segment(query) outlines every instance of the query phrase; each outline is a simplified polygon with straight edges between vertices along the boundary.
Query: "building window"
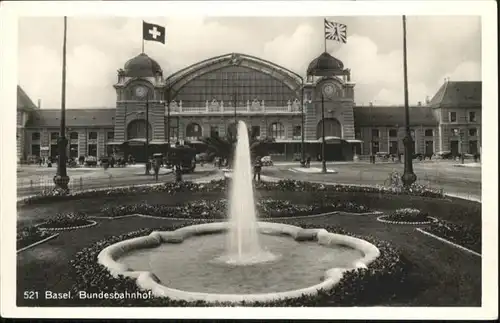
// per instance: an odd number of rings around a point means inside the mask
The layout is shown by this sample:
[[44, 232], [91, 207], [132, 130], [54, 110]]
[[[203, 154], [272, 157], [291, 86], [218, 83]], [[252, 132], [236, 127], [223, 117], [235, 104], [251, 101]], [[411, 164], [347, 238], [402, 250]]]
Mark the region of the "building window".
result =
[[88, 147], [88, 151], [87, 155], [90, 156], [98, 157], [97, 156], [97, 144], [89, 144]]
[[69, 149], [70, 147], [70, 152], [69, 157], [73, 158], [77, 158], [78, 156], [78, 144], [70, 144]]
[[97, 140], [97, 132], [91, 131], [93, 132], [89, 132], [88, 135], [88, 139], [91, 140]]
[[389, 129], [389, 137], [397, 137], [397, 129]]
[[107, 132], [107, 138], [108, 142], [110, 140], [114, 140], [114, 132]]
[[355, 133], [355, 138], [359, 138], [357, 139], [361, 138], [361, 131], [357, 130]]
[[294, 126], [293, 129], [293, 137], [296, 138], [301, 138], [302, 134], [302, 129], [300, 125], [296, 126]]
[[379, 142], [375, 141], [373, 141], [371, 147], [372, 145], [372, 154], [375, 154], [379, 152]]
[[59, 132], [51, 132], [50, 137], [51, 140], [57, 140], [59, 136]]
[[373, 129], [371, 130], [372, 136], [372, 138], [378, 138], [379, 136], [379, 130], [377, 129]]
[[31, 146], [31, 155], [36, 156], [40, 156], [40, 145], [38, 144], [34, 144], [32, 145]]
[[279, 122], [274, 122], [276, 123], [272, 123], [270, 127], [270, 134], [272, 138], [279, 139], [284, 139], [285, 137], [285, 129], [283, 125]]
[[433, 135], [433, 129], [426, 129], [424, 135], [428, 137], [432, 137]]
[[475, 128], [470, 128], [469, 131], [469, 136], [473, 137], [476, 136], [477, 136], [477, 129]]
[[469, 122], [476, 122], [476, 112], [471, 111], [470, 113], [469, 111]]
[[455, 112], [449, 112], [449, 116], [450, 122], [457, 122], [457, 113]]
[[40, 134], [39, 132], [36, 132], [32, 133], [31, 137], [32, 141], [40, 140], [41, 135]]
[[452, 128], [451, 131], [452, 136], [459, 136], [460, 134], [460, 130], [457, 128]]
[[210, 127], [210, 135], [211, 137], [215, 137], [219, 136], [219, 127], [215, 125], [214, 127], [214, 125]]
[[261, 137], [260, 136], [260, 126], [252, 126], [251, 129], [251, 138]]
[[78, 132], [71, 132], [70, 135], [70, 140], [78, 140]]

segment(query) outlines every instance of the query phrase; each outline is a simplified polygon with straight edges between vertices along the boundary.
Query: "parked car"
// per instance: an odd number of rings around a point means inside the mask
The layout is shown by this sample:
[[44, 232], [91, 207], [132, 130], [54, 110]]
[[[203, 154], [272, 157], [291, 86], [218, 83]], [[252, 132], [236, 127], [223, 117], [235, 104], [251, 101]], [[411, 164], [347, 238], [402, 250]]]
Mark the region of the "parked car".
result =
[[273, 166], [273, 162], [271, 156], [265, 156], [261, 158], [262, 165], [265, 166]]

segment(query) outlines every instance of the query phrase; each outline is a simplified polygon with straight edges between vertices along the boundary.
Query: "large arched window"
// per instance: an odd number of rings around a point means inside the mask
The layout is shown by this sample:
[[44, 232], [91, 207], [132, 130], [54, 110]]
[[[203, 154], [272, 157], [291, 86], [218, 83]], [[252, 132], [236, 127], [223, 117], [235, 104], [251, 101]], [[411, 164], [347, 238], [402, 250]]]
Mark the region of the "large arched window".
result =
[[186, 137], [189, 138], [198, 138], [202, 137], [202, 130], [201, 126], [197, 123], [189, 123], [186, 127]]
[[271, 137], [277, 139], [285, 139], [285, 128], [282, 123], [278, 122], [275, 122], [270, 125], [269, 132]]
[[296, 93], [280, 80], [270, 75], [254, 69], [242, 66], [232, 66], [230, 65], [201, 75], [194, 78], [184, 85], [175, 96], [176, 100], [183, 102], [183, 106], [188, 107], [205, 107], [207, 100], [209, 104], [214, 101], [228, 109], [234, 106], [235, 100], [238, 107], [246, 107], [248, 102], [255, 111], [263, 102], [266, 106], [283, 107], [287, 106], [287, 102], [298, 98]]
[[[325, 137], [336, 137], [341, 138], [342, 136], [342, 130], [340, 122], [337, 119], [333, 118], [325, 118]], [[317, 139], [322, 138], [323, 130], [323, 120], [321, 120], [317, 125], [317, 129], [316, 133], [317, 135]]]
[[[130, 122], [127, 128], [127, 140], [136, 139], [145, 139], [146, 137], [146, 121], [143, 119], [138, 119], [140, 120], [135, 120]], [[149, 130], [148, 137], [150, 141], [152, 137], [152, 128], [150, 124], [149, 125]]]

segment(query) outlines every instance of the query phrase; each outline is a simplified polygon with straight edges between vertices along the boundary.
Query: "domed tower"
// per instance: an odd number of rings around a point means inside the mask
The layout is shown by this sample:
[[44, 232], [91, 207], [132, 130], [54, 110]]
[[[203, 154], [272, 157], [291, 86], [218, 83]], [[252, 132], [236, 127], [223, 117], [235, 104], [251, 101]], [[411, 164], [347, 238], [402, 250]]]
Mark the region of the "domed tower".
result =
[[[324, 52], [316, 58], [311, 61], [307, 70], [307, 76], [304, 94], [308, 104], [306, 109], [305, 122], [305, 136], [306, 140], [322, 140], [323, 136], [323, 128], [327, 139], [327, 148], [325, 152], [325, 156], [327, 160], [347, 160], [352, 159], [353, 151], [352, 147], [346, 147], [348, 143], [353, 141], [355, 137], [353, 109], [354, 103], [354, 96], [353, 89], [354, 85], [350, 80], [350, 70], [345, 68], [343, 62], [326, 52]], [[320, 145], [319, 148], [318, 154], [322, 153]]]
[[[127, 150], [126, 155], [131, 154], [139, 161], [147, 157], [141, 155], [141, 142], [146, 142], [146, 132], [148, 132], [148, 154], [151, 154], [156, 146], [164, 141], [165, 135], [164, 105], [163, 100], [164, 92], [166, 86], [161, 66], [153, 59], [143, 52], [127, 61], [123, 67], [117, 71], [117, 82], [114, 86], [117, 95], [117, 99], [115, 121], [115, 140], [117, 144], [124, 143], [123, 148]], [[145, 130], [148, 124], [148, 131]]]

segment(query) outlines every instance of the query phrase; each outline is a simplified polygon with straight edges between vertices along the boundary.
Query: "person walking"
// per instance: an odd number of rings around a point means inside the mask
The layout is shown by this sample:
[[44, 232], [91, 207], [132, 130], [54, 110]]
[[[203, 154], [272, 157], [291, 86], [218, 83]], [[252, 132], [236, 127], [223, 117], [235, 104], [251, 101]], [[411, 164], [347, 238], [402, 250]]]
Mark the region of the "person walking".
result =
[[155, 181], [158, 182], [159, 173], [160, 165], [160, 160], [158, 159], [154, 159], [153, 162], [154, 173], [155, 177]]
[[259, 183], [261, 180], [261, 176], [262, 162], [260, 157], [257, 157], [254, 164], [254, 174], [253, 178], [254, 182], [256, 179]]

